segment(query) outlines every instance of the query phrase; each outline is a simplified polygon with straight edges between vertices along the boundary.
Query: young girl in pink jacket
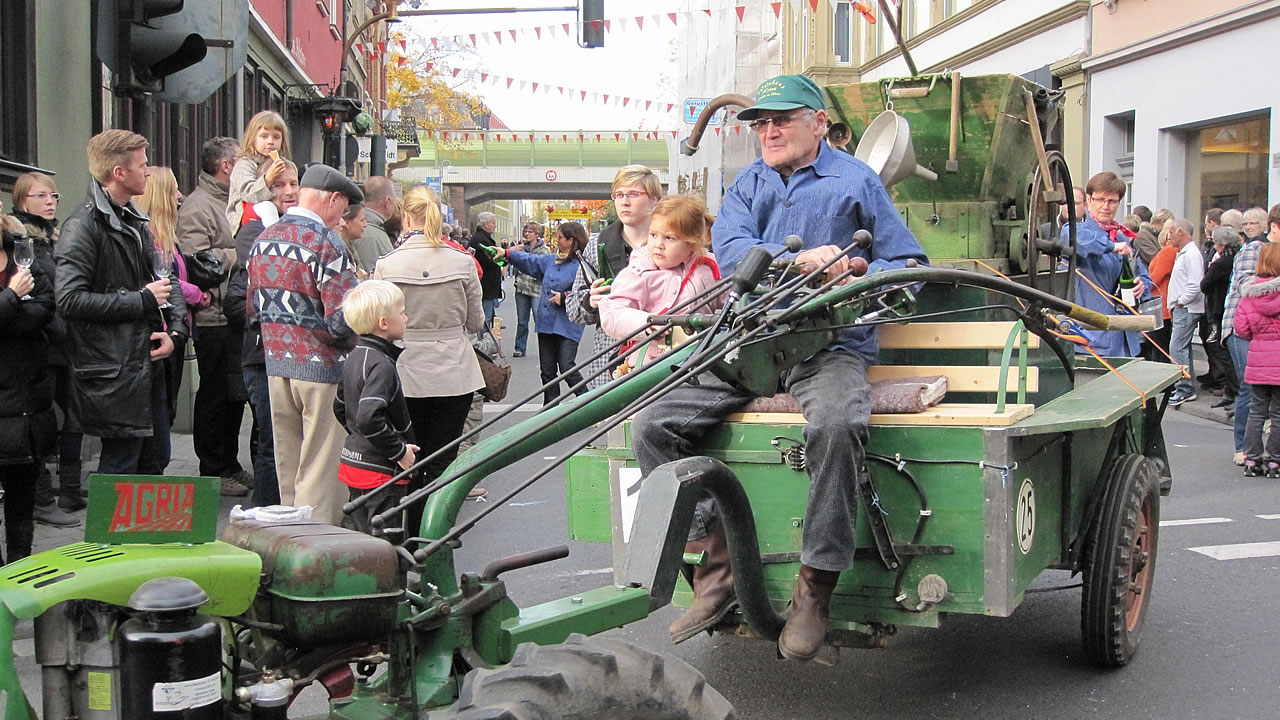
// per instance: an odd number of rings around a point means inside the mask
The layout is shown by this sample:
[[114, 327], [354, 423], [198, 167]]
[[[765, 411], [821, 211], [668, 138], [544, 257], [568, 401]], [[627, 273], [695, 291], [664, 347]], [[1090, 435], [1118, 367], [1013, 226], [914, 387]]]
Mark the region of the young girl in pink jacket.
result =
[[[1244, 379], [1251, 387], [1252, 397], [1244, 440], [1245, 461], [1243, 474], [1248, 477], [1265, 473], [1267, 477], [1280, 478], [1280, 243], [1265, 243], [1259, 254], [1255, 281], [1242, 288], [1234, 320], [1235, 332], [1250, 343]], [[1269, 418], [1273, 423], [1266, 445], [1266, 463], [1263, 467], [1263, 425]]]
[[[623, 338], [649, 325], [648, 316], [664, 313], [699, 294], [720, 279], [719, 269], [707, 249], [710, 244], [710, 229], [714, 218], [708, 215], [702, 198], [691, 195], [668, 196], [658, 202], [651, 215], [648, 241], [644, 252], [633, 252], [629, 265], [613, 281], [609, 293], [600, 303], [601, 328], [611, 337]], [[693, 307], [682, 307], [680, 313], [713, 312], [723, 304], [723, 293]], [[668, 349], [667, 343], [661, 339], [648, 341], [642, 362], [649, 363]], [[637, 349], [620, 369], [620, 374], [640, 364]]]

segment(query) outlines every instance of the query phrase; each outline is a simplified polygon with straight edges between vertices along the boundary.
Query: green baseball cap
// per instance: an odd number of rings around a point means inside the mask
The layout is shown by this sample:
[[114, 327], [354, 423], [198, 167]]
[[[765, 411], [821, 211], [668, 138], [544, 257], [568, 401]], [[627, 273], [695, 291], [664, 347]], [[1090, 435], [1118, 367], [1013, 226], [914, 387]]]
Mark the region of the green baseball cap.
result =
[[737, 116], [740, 120], [749, 121], [755, 119], [760, 110], [782, 111], [805, 107], [817, 110], [824, 110], [826, 105], [823, 93], [814, 81], [805, 75], [796, 74], [778, 76], [765, 81], [758, 87], [756, 95], [756, 104], [739, 112]]

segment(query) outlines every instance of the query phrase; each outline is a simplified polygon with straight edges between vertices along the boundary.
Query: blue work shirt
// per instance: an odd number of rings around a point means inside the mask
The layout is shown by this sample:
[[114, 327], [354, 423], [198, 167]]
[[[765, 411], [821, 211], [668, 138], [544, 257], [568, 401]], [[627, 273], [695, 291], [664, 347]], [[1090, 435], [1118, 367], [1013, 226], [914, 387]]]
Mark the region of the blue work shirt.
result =
[[[557, 334], [579, 343], [584, 327], [569, 320], [565, 307], [563, 295], [571, 289], [579, 268], [579, 261], [576, 257], [556, 264], [556, 256], [552, 254], [537, 255], [519, 251], [512, 251], [508, 253], [508, 261], [520, 272], [535, 278], [541, 282], [541, 289], [534, 310], [536, 330], [537, 334]], [[561, 295], [561, 304], [554, 304], [549, 300], [553, 292]]]
[[[759, 159], [742, 171], [725, 195], [712, 230], [713, 250], [724, 274], [728, 276], [753, 246], [762, 246], [773, 254], [784, 248], [784, 239], [793, 233], [802, 237], [804, 250], [826, 245], [848, 248], [856, 230], [866, 229], [874, 236], [871, 250], [854, 250], [849, 256], [861, 256], [869, 261], [868, 273], [903, 267], [910, 258], [924, 264], [928, 258], [906, 226], [876, 173], [863, 162], [822, 142], [814, 163], [797, 169], [785, 184], [780, 173]], [[859, 354], [869, 363], [877, 362], [878, 336], [873, 327], [848, 329], [829, 349], [839, 348]], [[795, 257], [786, 252], [780, 257]]]
[[[1121, 255], [1114, 250], [1114, 242], [1123, 240], [1133, 249], [1132, 239], [1118, 232], [1115, 238], [1091, 217], [1077, 224], [1077, 268], [1103, 291], [1110, 293], [1115, 290], [1122, 267]], [[1141, 334], [1135, 331], [1106, 331], [1085, 329], [1083, 333], [1097, 353], [1105, 357], [1137, 357], [1140, 350]], [[1102, 295], [1082, 279], [1077, 279], [1075, 302], [1088, 309], [1110, 315], [1127, 315], [1132, 313], [1116, 302]], [[1135, 251], [1131, 257], [1134, 269], [1145, 287], [1139, 301], [1151, 299], [1154, 287], [1145, 265]], [[1060, 236], [1064, 245], [1069, 245], [1069, 226], [1063, 226]], [[1086, 354], [1085, 348], [1077, 346], [1077, 354]]]

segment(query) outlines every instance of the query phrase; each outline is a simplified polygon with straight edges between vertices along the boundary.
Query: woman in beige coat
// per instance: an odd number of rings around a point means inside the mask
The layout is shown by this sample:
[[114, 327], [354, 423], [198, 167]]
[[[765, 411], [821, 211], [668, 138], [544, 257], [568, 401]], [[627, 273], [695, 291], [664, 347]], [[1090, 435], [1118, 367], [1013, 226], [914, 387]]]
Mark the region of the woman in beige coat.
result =
[[[377, 261], [372, 278], [394, 282], [404, 293], [408, 324], [397, 365], [420, 457], [427, 457], [461, 436], [474, 391], [484, 387], [484, 379], [467, 334], [483, 330], [485, 320], [481, 302], [482, 293], [474, 256], [442, 243], [440, 201], [428, 187], [417, 187], [404, 197], [404, 240], [400, 246]], [[427, 463], [408, 486], [409, 493], [439, 478], [457, 454], [456, 448]], [[409, 530], [416, 534], [420, 524], [421, 504], [410, 515]]]

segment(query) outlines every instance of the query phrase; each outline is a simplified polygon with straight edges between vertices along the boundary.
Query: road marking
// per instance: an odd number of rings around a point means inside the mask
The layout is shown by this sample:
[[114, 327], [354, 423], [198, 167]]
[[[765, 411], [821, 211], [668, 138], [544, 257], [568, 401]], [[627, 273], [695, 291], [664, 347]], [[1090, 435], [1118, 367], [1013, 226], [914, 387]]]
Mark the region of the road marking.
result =
[[1266, 520], [1280, 520], [1280, 514], [1260, 514], [1255, 517]]
[[1280, 555], [1280, 541], [1263, 542], [1204, 546], [1187, 548], [1190, 550], [1218, 560], [1225, 560], [1276, 556]]
[[549, 502], [548, 500], [535, 500], [537, 501], [520, 502], [516, 502], [508, 503], [508, 507], [524, 507], [537, 505]]
[[1177, 520], [1164, 520], [1159, 523], [1160, 527], [1173, 527], [1199, 525], [1223, 523], [1233, 522], [1233, 519], [1222, 517], [1208, 517], [1204, 518], [1197, 518]]
[[604, 574], [611, 574], [615, 570], [611, 567], [605, 567], [607, 568], [589, 569], [557, 574], [560, 577], [574, 577], [595, 575]]
[[[534, 413], [542, 411], [542, 405], [536, 405], [527, 404], [516, 406], [514, 412], [521, 413]], [[497, 412], [503, 412], [513, 407], [513, 404], [486, 404], [485, 409]]]

